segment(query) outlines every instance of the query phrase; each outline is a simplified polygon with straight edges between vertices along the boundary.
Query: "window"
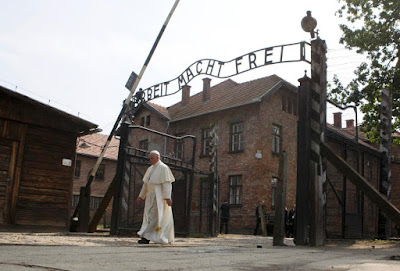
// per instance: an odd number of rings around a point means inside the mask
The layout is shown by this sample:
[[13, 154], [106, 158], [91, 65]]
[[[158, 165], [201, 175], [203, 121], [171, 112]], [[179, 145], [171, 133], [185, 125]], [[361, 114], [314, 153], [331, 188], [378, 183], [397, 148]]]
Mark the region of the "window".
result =
[[241, 193], [242, 187], [241, 182], [242, 176], [240, 175], [236, 175], [232, 176], [229, 176], [229, 203], [232, 204], [241, 204]]
[[280, 153], [281, 135], [281, 127], [276, 125], [273, 125], [272, 132], [272, 152], [277, 154]]
[[98, 197], [92, 196], [90, 198], [90, 209], [95, 210], [97, 210], [102, 200], [102, 197]]
[[184, 149], [184, 141], [182, 140], [176, 140], [175, 153], [175, 158], [179, 159], [183, 159]]
[[282, 96], [282, 110], [286, 112], [286, 97], [284, 96]]
[[243, 123], [237, 123], [231, 125], [231, 147], [230, 149], [232, 152], [241, 151], [243, 150]]
[[297, 115], [297, 99], [294, 99], [292, 100], [293, 104], [293, 113], [296, 117]]
[[75, 178], [79, 178], [80, 177], [81, 165], [81, 160], [76, 160], [75, 163], [74, 176]]
[[150, 124], [151, 120], [150, 122], [151, 117], [152, 116], [149, 115], [141, 117], [141, 126], [146, 127], [150, 126]]
[[73, 195], [72, 197], [71, 208], [75, 209], [78, 204], [79, 201], [79, 197], [81, 196], [77, 195]]
[[139, 149], [144, 150], [148, 150], [148, 140], [147, 139], [139, 141]]
[[201, 155], [204, 156], [209, 156], [210, 146], [210, 139], [211, 141], [210, 133], [210, 129], [202, 129], [202, 150]]
[[281, 99], [282, 105], [282, 111], [284, 111], [290, 114], [297, 116], [297, 99], [293, 96], [288, 96], [282, 95]]
[[[89, 206], [90, 206], [89, 208], [93, 210], [97, 210], [100, 205], [101, 202], [103, 198], [102, 197], [98, 197], [92, 196], [90, 198]], [[80, 196], [81, 195], [73, 195], [71, 204], [71, 208], [75, 209], [78, 204]]]
[[104, 180], [105, 172], [105, 164], [100, 164], [95, 176], [95, 179], [98, 180]]
[[276, 177], [272, 177], [271, 182], [271, 208], [275, 208], [277, 192], [277, 185], [278, 179]]
[[288, 103], [287, 112], [291, 114], [292, 112], [292, 100], [289, 96], [287, 103], [288, 101], [287, 105]]

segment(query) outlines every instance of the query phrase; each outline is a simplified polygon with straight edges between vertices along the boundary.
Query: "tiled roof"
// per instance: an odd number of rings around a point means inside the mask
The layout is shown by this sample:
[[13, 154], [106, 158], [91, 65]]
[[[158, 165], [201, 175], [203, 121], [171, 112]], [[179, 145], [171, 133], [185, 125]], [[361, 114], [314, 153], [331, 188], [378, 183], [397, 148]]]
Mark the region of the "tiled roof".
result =
[[[91, 134], [78, 138], [78, 146], [76, 150], [77, 154], [87, 155], [97, 157], [100, 155], [102, 148], [106, 142], [108, 135], [98, 133], [94, 133], [96, 134]], [[113, 138], [112, 139], [105, 153], [104, 158], [112, 159], [116, 161], [118, 157], [119, 139]], [[83, 142], [90, 146], [86, 148], [81, 148]]]
[[[366, 135], [365, 132], [361, 131], [360, 126], [358, 133], [359, 138], [364, 141], [366, 142], [370, 142], [370, 141]], [[343, 130], [355, 136], [356, 133], [355, 128], [356, 127], [350, 127], [348, 128], [343, 128]], [[396, 138], [400, 137], [400, 133], [396, 131], [391, 134], [392, 138]]]
[[[359, 127], [358, 130], [358, 135], [359, 139], [364, 141], [370, 143], [369, 139], [368, 138], [364, 132], [359, 129], [362, 127]], [[355, 139], [356, 133], [356, 128], [354, 127], [346, 127], [341, 129], [349, 134], [351, 134]]]
[[243, 83], [237, 83], [230, 79], [227, 80], [210, 88], [210, 99], [204, 103], [202, 100], [202, 92], [195, 95], [191, 96], [187, 105], [182, 106], [180, 102], [168, 108], [169, 114], [171, 121], [176, 121], [209, 113], [252, 103], [261, 101], [262, 98], [271, 91], [278, 88], [284, 84], [290, 88], [297, 89], [297, 88], [276, 75], [273, 75]]
[[[355, 135], [356, 135], [355, 131], [355, 127], [351, 128], [339, 128], [327, 123], [327, 128], [334, 132], [341, 135], [346, 138], [351, 140], [355, 140]], [[378, 151], [378, 149], [374, 146], [370, 144], [369, 145], [369, 141], [366, 136], [364, 132], [359, 131], [358, 134], [358, 139], [359, 137], [358, 143], [373, 150]]]
[[169, 114], [168, 109], [162, 106], [151, 102], [147, 102], [147, 104], [157, 111], [165, 117], [169, 119]]

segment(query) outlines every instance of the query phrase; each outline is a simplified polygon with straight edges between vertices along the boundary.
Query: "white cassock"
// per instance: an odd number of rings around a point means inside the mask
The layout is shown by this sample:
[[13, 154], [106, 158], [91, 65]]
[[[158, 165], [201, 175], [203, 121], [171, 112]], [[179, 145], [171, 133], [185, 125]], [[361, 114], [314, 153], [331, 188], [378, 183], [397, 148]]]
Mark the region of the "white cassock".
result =
[[145, 200], [145, 204], [143, 218], [143, 222], [140, 230], [137, 234], [141, 237], [152, 241], [156, 243], [165, 244], [170, 243], [174, 241], [174, 223], [173, 219], [172, 208], [166, 203], [165, 199], [171, 199], [172, 187], [172, 183], [175, 179], [169, 167], [159, 160], [155, 165], [150, 166], [147, 170], [143, 178], [143, 185], [139, 197]]

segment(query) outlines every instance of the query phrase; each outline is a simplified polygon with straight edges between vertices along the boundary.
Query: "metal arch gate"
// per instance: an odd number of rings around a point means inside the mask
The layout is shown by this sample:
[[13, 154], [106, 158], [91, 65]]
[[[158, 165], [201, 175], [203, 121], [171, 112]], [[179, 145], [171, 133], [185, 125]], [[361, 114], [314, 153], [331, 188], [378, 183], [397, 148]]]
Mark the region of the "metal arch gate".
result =
[[[140, 192], [142, 185], [142, 179], [146, 170], [150, 165], [148, 157], [149, 151], [133, 147], [127, 143], [124, 159], [124, 165], [120, 189], [120, 196], [117, 209], [118, 217], [116, 230], [118, 234], [139, 231], [142, 221], [144, 203], [138, 203], [135, 201]], [[192, 154], [192, 158], [186, 162], [182, 159], [172, 158], [171, 156], [161, 155], [161, 160], [171, 168], [176, 180], [173, 184], [173, 192], [172, 196], [173, 202], [173, 211], [175, 227], [175, 233], [183, 235], [187, 235], [190, 229], [191, 211], [190, 205], [192, 200], [193, 185], [194, 179], [194, 157], [196, 145], [196, 138], [190, 135], [178, 137], [163, 133], [140, 126], [135, 126], [131, 125], [128, 129], [137, 129], [166, 138], [170, 138], [174, 141], [189, 139], [193, 139]]]

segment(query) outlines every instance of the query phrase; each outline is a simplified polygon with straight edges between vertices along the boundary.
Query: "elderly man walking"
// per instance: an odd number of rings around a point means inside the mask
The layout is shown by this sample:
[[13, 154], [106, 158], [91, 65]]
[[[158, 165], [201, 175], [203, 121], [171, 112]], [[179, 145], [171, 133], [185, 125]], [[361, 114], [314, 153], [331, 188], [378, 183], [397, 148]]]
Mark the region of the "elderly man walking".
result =
[[172, 183], [175, 179], [169, 167], [160, 160], [160, 153], [154, 149], [149, 156], [151, 166], [147, 170], [143, 178], [143, 185], [140, 193], [137, 198], [137, 202], [145, 201], [143, 220], [141, 228], [138, 234], [141, 238], [138, 243], [143, 244], [147, 244], [151, 241], [162, 244], [170, 243], [174, 241], [174, 224], [172, 210], [172, 202], [171, 198], [172, 188]]

